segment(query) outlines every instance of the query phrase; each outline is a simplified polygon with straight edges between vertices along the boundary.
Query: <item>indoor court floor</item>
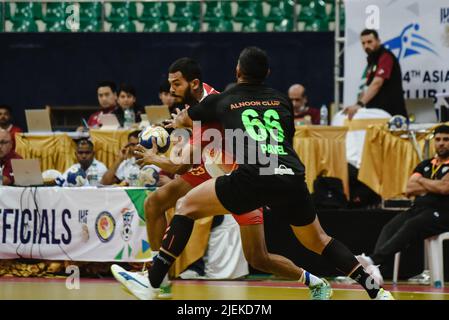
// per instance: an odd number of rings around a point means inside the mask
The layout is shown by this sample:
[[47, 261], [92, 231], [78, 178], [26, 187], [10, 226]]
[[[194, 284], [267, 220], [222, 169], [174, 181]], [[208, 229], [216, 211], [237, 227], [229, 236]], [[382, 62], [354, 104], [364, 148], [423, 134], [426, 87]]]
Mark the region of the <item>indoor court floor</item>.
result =
[[[288, 281], [256, 280], [252, 281], [229, 281], [175, 280], [173, 284], [173, 299], [178, 300], [309, 300], [309, 292], [305, 286], [296, 282]], [[0, 300], [131, 300], [136, 299], [123, 290], [120, 284], [113, 279], [81, 279], [78, 289], [66, 289], [66, 279], [60, 278], [26, 278], [0, 277]], [[385, 288], [391, 291], [395, 298], [401, 300], [449, 300], [449, 287], [438, 289], [423, 285], [415, 285], [401, 284], [393, 286], [387, 284]], [[337, 284], [330, 282], [334, 290], [333, 300], [368, 300], [367, 294], [356, 285]]]

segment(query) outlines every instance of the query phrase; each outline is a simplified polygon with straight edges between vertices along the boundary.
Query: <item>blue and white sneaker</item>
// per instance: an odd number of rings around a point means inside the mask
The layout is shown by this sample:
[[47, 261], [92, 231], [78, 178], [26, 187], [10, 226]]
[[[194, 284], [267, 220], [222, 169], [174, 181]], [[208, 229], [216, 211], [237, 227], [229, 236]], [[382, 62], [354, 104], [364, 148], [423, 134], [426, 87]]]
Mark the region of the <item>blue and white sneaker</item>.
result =
[[171, 284], [167, 281], [164, 280], [160, 288], [153, 288], [150, 283], [148, 277], [148, 273], [131, 272], [127, 271], [118, 265], [111, 265], [111, 271], [115, 279], [121, 283], [127, 290], [129, 292], [136, 297], [141, 300], [164, 299], [169, 299], [172, 297], [171, 290]]

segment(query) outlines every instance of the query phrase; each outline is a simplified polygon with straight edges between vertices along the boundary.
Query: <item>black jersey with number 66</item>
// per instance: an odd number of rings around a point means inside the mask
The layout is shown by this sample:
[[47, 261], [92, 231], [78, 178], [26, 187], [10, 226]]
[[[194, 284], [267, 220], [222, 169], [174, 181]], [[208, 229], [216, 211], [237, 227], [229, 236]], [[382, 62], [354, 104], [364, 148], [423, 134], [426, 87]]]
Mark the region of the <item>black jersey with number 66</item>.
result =
[[[286, 174], [304, 174], [305, 169], [293, 147], [293, 137], [295, 131], [291, 104], [288, 98], [281, 93], [264, 85], [242, 83], [218, 95], [210, 95], [197, 105], [191, 107], [188, 111], [190, 118], [195, 121], [200, 121], [204, 123], [213, 122], [221, 123], [226, 132], [225, 139], [232, 132], [234, 138], [225, 140], [226, 152], [229, 152], [229, 146], [233, 147], [234, 158], [240, 159], [238, 162], [240, 166], [249, 169], [255, 169], [268, 166], [266, 159], [260, 158], [261, 154], [276, 160], [276, 169], [271, 173]], [[235, 152], [242, 149], [246, 150], [242, 158]], [[237, 138], [243, 132], [245, 139]], [[257, 150], [258, 155], [254, 157], [253, 151]]]

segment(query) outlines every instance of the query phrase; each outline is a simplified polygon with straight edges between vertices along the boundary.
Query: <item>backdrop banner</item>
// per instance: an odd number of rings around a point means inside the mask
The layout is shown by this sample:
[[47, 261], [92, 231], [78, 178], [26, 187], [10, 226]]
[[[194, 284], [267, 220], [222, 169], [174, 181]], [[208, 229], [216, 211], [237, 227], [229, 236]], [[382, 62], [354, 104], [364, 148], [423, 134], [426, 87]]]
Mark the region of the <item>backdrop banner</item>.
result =
[[23, 188], [13, 187], [0, 187], [0, 259], [29, 258], [55, 260], [140, 262], [149, 260], [151, 252], [147, 239], [143, 208], [144, 200], [148, 191], [144, 189], [114, 188], [97, 188], [93, 187], [77, 188], [42, 187]]

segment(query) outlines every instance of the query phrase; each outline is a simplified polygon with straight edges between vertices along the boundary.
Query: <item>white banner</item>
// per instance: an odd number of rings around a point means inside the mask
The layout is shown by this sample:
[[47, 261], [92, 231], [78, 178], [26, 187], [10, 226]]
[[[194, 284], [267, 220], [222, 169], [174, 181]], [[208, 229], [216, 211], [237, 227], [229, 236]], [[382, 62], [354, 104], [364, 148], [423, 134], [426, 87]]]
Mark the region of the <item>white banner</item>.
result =
[[366, 66], [366, 55], [361, 46], [360, 39], [360, 32], [365, 28], [378, 30], [381, 40], [387, 49], [391, 50], [398, 58], [401, 66], [405, 99], [434, 97], [437, 92], [449, 91], [449, 0], [345, 0], [346, 22], [344, 105], [350, 105], [355, 103], [362, 83], [363, 72]]
[[149, 260], [151, 253], [147, 239], [143, 208], [144, 200], [148, 191], [143, 189], [109, 188], [68, 188], [50, 187], [34, 188], [0, 187], [0, 259], [28, 258], [56, 260], [95, 261], [117, 261], [128, 262]]

